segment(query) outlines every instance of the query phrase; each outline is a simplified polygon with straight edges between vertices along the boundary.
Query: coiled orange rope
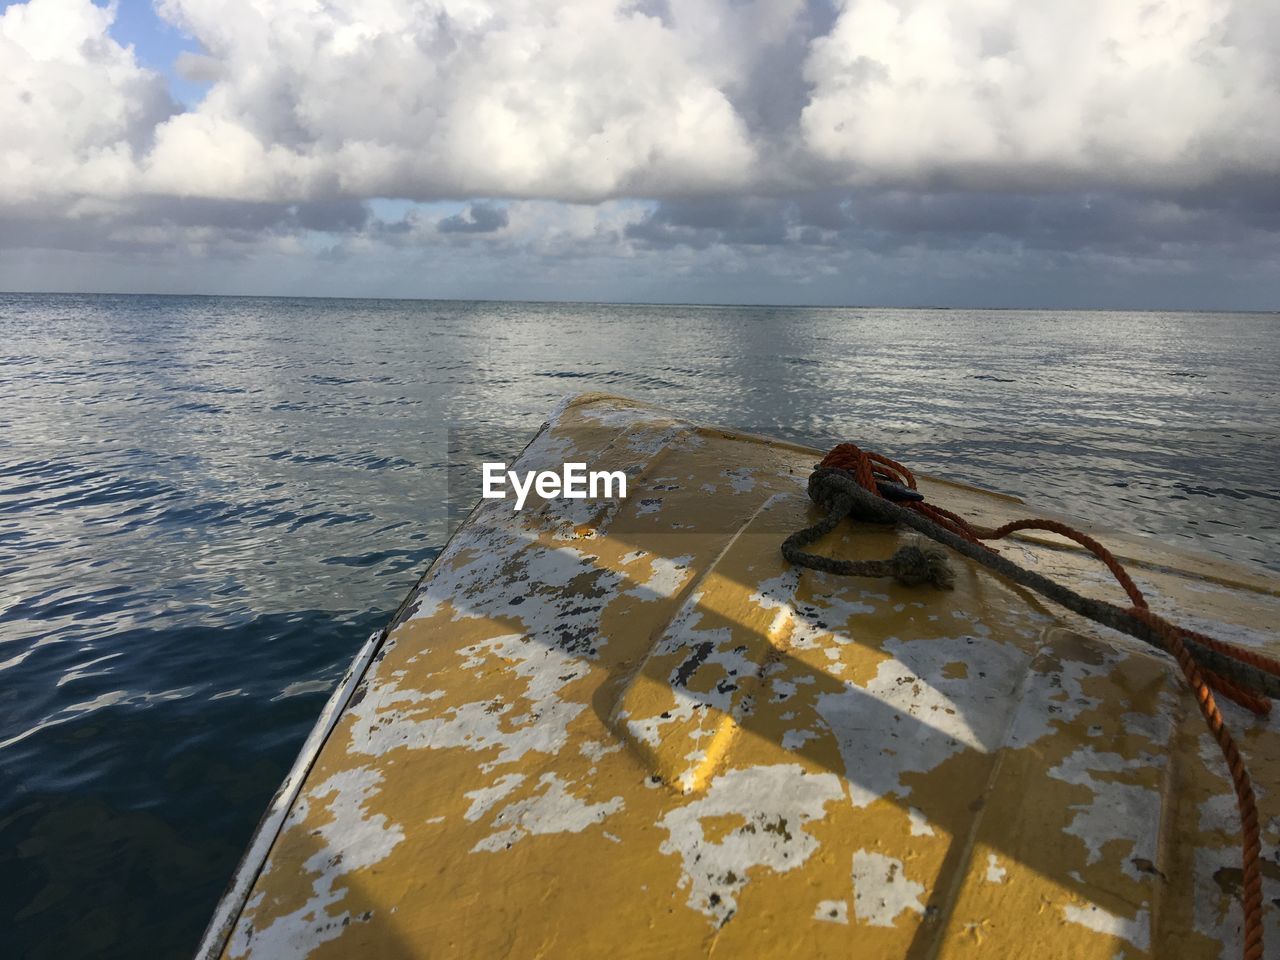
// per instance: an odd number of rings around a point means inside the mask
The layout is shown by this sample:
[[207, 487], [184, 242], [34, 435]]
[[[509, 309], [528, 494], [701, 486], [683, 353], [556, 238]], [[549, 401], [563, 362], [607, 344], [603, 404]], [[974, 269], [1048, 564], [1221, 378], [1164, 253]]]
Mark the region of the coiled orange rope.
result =
[[[1017, 531], [1033, 529], [1049, 531], [1077, 542], [1107, 566], [1132, 603], [1127, 613], [1145, 624], [1162, 639], [1165, 649], [1175, 658], [1202, 714], [1225, 759], [1235, 791], [1240, 818], [1243, 868], [1244, 960], [1263, 960], [1263, 930], [1260, 834], [1256, 801], [1247, 767], [1214, 699], [1213, 689], [1258, 715], [1268, 715], [1272, 706], [1269, 698], [1244, 688], [1198, 661], [1183, 640], [1190, 639], [1202, 646], [1268, 674], [1280, 677], [1280, 660], [1174, 625], [1151, 611], [1146, 599], [1118, 559], [1092, 537], [1061, 522], [1036, 518], [1014, 520], [993, 530], [973, 525], [963, 517], [919, 499], [901, 499], [897, 506], [916, 512], [951, 533], [992, 553], [998, 552], [983, 541], [997, 541]], [[917, 491], [917, 480], [907, 467], [885, 456], [845, 443], [834, 447], [819, 465], [819, 469], [845, 471], [860, 487], [880, 498], [895, 485]]]

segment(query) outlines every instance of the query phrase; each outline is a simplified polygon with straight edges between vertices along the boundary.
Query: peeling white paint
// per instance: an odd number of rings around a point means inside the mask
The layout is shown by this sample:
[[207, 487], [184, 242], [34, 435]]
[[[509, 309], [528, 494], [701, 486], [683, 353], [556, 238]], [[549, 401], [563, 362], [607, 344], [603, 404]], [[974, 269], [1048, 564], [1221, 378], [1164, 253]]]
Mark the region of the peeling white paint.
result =
[[872, 926], [891, 927], [902, 913], [909, 911], [919, 914], [924, 914], [924, 905], [919, 901], [925, 886], [907, 879], [902, 861], [874, 852], [859, 850], [852, 855], [852, 872], [855, 916], [858, 921]]
[[499, 812], [493, 820], [493, 826], [500, 828], [479, 842], [472, 848], [472, 852], [493, 852], [508, 848], [525, 836], [570, 832], [578, 833], [622, 809], [623, 799], [616, 796], [603, 802], [591, 803], [582, 800], [568, 792], [566, 782], [554, 774], [545, 774], [538, 781], [540, 787], [545, 788], [541, 794], [512, 803]]
[[501, 776], [491, 785], [477, 790], [464, 793], [465, 797], [472, 801], [464, 815], [468, 821], [476, 821], [495, 804], [504, 798], [509, 794], [525, 780], [525, 776], [517, 773], [512, 773]]
[[1150, 919], [1147, 909], [1139, 910], [1133, 919], [1124, 918], [1110, 913], [1097, 905], [1090, 904], [1084, 907], [1069, 905], [1063, 907], [1064, 918], [1069, 922], [1083, 926], [1096, 932], [1125, 940], [1138, 949], [1145, 951], [1150, 947]]
[[835, 592], [817, 597], [803, 603], [796, 603], [792, 628], [789, 638], [789, 646], [798, 650], [826, 650], [833, 653], [832, 648], [850, 644], [859, 633], [857, 619], [876, 612], [876, 607], [866, 601], [872, 597], [864, 591], [858, 591], [856, 598], [850, 597], [851, 588], [841, 584]]
[[795, 683], [782, 680], [773, 680], [770, 684], [770, 688], [772, 692], [771, 702], [782, 702], [788, 699], [796, 693], [797, 688]]
[[[973, 749], [989, 754], [1001, 744], [1015, 700], [1011, 697], [1029, 658], [1014, 645], [963, 637], [910, 641], [890, 640], [883, 646], [892, 656], [880, 664], [876, 675], [865, 687], [849, 683], [838, 693], [820, 695], [816, 707], [837, 740], [855, 806], [863, 807], [888, 794], [907, 796], [910, 791], [900, 778], [908, 772], [927, 772], [962, 750]], [[970, 665], [968, 678], [946, 678], [942, 667], [959, 659]]]
[[[784, 873], [803, 864], [818, 847], [818, 841], [803, 829], [808, 822], [825, 818], [827, 804], [843, 797], [839, 778], [829, 773], [811, 774], [795, 763], [732, 770], [714, 778], [703, 797], [668, 812], [658, 823], [670, 834], [659, 850], [680, 857], [682, 865], [681, 887], [689, 890], [688, 905], [721, 925], [737, 910], [737, 896], [748, 882], [750, 872], [762, 868]], [[715, 842], [706, 839], [701, 821], [705, 818], [739, 815], [744, 822]]]
[[800, 579], [799, 570], [795, 568], [789, 568], [777, 576], [759, 581], [755, 589], [748, 597], [749, 601], [764, 610], [785, 610], [790, 617], [797, 587]]
[[[690, 655], [697, 650], [700, 661], [694, 674], [687, 678], [692, 684], [680, 680], [685, 661], [674, 666], [664, 679], [673, 694], [670, 703], [660, 714], [631, 718], [619, 712], [618, 719], [625, 721], [625, 728], [636, 741], [656, 748], [663, 740], [663, 728], [669, 726], [684, 727], [700, 713], [718, 718], [732, 713], [739, 685], [745, 679], [758, 673], [759, 665], [747, 655], [746, 648], [729, 627], [704, 628], [700, 626], [706, 615], [700, 607], [701, 593], [690, 596], [655, 646], [653, 656], [663, 659], [673, 654]], [[690, 768], [682, 776], [683, 781], [690, 782], [694, 774]], [[727, 683], [707, 681], [710, 676]], [[695, 730], [691, 734], [696, 740], [700, 732]]]
[[[1010, 727], [1007, 746], [1013, 750], [1028, 746], [1060, 729], [1068, 729], [1082, 714], [1099, 709], [1102, 699], [1085, 691], [1086, 682], [1106, 679], [1129, 654], [1097, 638], [1071, 635], [1070, 640], [1052, 639], [1041, 645], [1030, 665], [1019, 696], [1019, 708]], [[1082, 654], [1078, 659], [1073, 653]]]
[[912, 836], [934, 836], [935, 832], [925, 816], [921, 811], [914, 807], [909, 807], [908, 811], [909, 831]]
[[692, 576], [690, 565], [694, 559], [692, 555], [684, 555], [672, 558], [654, 556], [651, 560], [651, 572], [649, 578], [625, 593], [629, 596], [634, 596], [646, 600], [668, 599], [674, 596]]
[[[1234, 845], [1215, 847], [1200, 846], [1193, 854], [1193, 877], [1192, 920], [1195, 931], [1220, 944], [1219, 959], [1224, 960], [1240, 956], [1243, 939], [1243, 926], [1238, 899], [1227, 895], [1215, 878], [1224, 870], [1240, 870], [1240, 848]], [[1280, 934], [1280, 926], [1275, 911], [1266, 911], [1266, 939], [1272, 942], [1275, 935]], [[1268, 898], [1267, 884], [1264, 874], [1264, 903]]]
[[[540, 540], [518, 513], [493, 509], [502, 501], [487, 501], [471, 524], [471, 536], [452, 541], [433, 569], [433, 573], [415, 597], [412, 620], [434, 617], [443, 609], [451, 609], [453, 621], [482, 618], [522, 624], [527, 637], [552, 646], [563, 636], [599, 635], [599, 617], [607, 600], [626, 579], [622, 573], [600, 566], [594, 553], [567, 545], [553, 547]], [[590, 603], [574, 584], [591, 588]]]
[[623, 745], [620, 741], [609, 744], [595, 740], [589, 740], [579, 744], [579, 750], [581, 754], [594, 763], [598, 763], [604, 757], [623, 749]]
[[819, 738], [819, 734], [807, 729], [792, 729], [785, 732], [781, 740], [781, 745], [784, 750], [791, 751], [799, 750], [805, 743], [811, 740], [815, 740]]
[[[1238, 803], [1234, 792], [1225, 792], [1216, 795], [1201, 803], [1198, 808], [1198, 828], [1203, 831], [1238, 831]], [[1220, 754], [1216, 759], [1221, 760]]]
[[554, 754], [567, 742], [567, 725], [587, 708], [585, 704], [562, 701], [557, 692], [576, 675], [577, 659], [553, 647], [533, 642], [518, 634], [506, 634], [459, 650], [461, 670], [497, 666], [526, 684], [518, 699], [511, 701], [484, 700], [453, 706], [436, 704], [430, 694], [401, 689], [393, 682], [371, 683], [364, 698], [347, 709], [353, 719], [348, 750], [352, 753], [379, 756], [397, 748], [420, 749], [462, 748], [473, 751], [495, 751], [494, 757], [481, 765], [483, 770], [518, 761], [531, 751]]
[[844, 925], [848, 925], [848, 905], [846, 900], [823, 900], [818, 903], [813, 916], [816, 920]]
[[999, 864], [998, 857], [994, 854], [988, 854], [985, 878], [988, 883], [1003, 883], [1007, 875], [1007, 870]]
[[1099, 753], [1090, 745], [1074, 752], [1046, 773], [1049, 777], [1086, 787], [1094, 794], [1090, 802], [1071, 805], [1075, 815], [1064, 832], [1080, 838], [1087, 850], [1086, 865], [1100, 861], [1104, 846], [1114, 841], [1126, 841], [1131, 845], [1122, 856], [1122, 870], [1134, 880], [1144, 879], [1132, 862], [1137, 857], [1154, 862], [1157, 856], [1161, 803], [1158, 791], [1116, 780], [1113, 775], [1154, 765], [1161, 761], [1151, 754], [1129, 759], [1117, 753]]
[[227, 945], [231, 957], [244, 957], [251, 947], [257, 955], [275, 957], [305, 956], [321, 944], [337, 937], [351, 918], [350, 911], [332, 915], [327, 911], [346, 897], [348, 890], [340, 881], [348, 874], [371, 866], [386, 858], [405, 837], [401, 825], [392, 823], [382, 814], [369, 814], [364, 806], [377, 792], [383, 776], [377, 769], [362, 767], [336, 773], [301, 796], [292, 809], [283, 829], [303, 829], [311, 804], [323, 804], [331, 818], [311, 831], [318, 850], [301, 865], [306, 874], [314, 876], [311, 898], [295, 911], [275, 918], [271, 923], [260, 929], [253, 927], [251, 917], [263, 894], [247, 905]]

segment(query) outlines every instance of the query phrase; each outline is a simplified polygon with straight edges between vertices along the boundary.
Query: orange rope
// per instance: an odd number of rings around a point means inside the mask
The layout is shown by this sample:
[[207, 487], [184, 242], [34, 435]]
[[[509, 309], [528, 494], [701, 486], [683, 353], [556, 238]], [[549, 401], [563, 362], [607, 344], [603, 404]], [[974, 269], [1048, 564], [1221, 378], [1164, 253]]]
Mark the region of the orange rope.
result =
[[[1198, 663], [1183, 641], [1184, 637], [1263, 671], [1280, 677], [1280, 660], [1171, 624], [1150, 610], [1146, 599], [1118, 559], [1099, 542], [1079, 530], [1057, 521], [1035, 518], [1015, 520], [992, 530], [980, 529], [958, 515], [919, 500], [898, 504], [915, 511], [962, 538], [991, 550], [982, 540], [999, 540], [1017, 531], [1033, 529], [1052, 532], [1080, 544], [1108, 568], [1131, 601], [1130, 614], [1145, 623], [1163, 639], [1166, 648], [1174, 657], [1227, 764], [1235, 791], [1240, 818], [1243, 865], [1244, 960], [1261, 960], [1263, 953], [1262, 888], [1259, 862], [1261, 853], [1257, 806], [1248, 770], [1214, 698], [1213, 689], [1258, 715], [1270, 714], [1271, 700], [1244, 688]], [[876, 481], [886, 481], [917, 491], [916, 478], [907, 467], [880, 454], [865, 451], [846, 442], [831, 449], [819, 467], [847, 471], [859, 485], [877, 496], [884, 497]]]
[[1257, 806], [1249, 774], [1234, 740], [1223, 719], [1207, 683], [1193, 657], [1182, 642], [1179, 629], [1153, 614], [1143, 606], [1135, 606], [1130, 612], [1147, 623], [1162, 635], [1179, 664], [1196, 700], [1197, 704], [1227, 763], [1235, 790], [1241, 825], [1243, 880], [1244, 937], [1243, 952], [1244, 960], [1263, 960], [1263, 945], [1262, 889], [1259, 861], [1261, 854]]

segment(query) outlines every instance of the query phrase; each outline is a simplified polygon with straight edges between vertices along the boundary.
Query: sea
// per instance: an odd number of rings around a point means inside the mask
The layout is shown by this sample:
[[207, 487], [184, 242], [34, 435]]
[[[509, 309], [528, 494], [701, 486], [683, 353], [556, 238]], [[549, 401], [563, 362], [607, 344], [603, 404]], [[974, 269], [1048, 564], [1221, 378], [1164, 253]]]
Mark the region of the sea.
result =
[[1280, 314], [1090, 312], [0, 294], [0, 912], [8, 956], [31, 959], [189, 957], [260, 816], [335, 683], [366, 636], [383, 625], [478, 493], [481, 460], [512, 460], [564, 395], [598, 390], [661, 405], [694, 419], [825, 447], [847, 439], [929, 472], [1024, 497], [1030, 504], [1280, 572]]

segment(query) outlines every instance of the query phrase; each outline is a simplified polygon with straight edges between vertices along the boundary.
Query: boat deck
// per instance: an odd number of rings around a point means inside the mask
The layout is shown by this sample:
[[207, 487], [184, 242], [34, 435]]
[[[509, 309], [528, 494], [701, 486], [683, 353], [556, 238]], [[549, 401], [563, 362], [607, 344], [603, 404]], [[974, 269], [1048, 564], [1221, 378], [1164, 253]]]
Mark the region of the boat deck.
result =
[[[535, 500], [517, 514], [509, 501], [484, 501], [458, 531], [388, 629], [364, 649], [274, 803], [205, 940], [203, 957], [978, 957], [1238, 957], [1240, 946], [1238, 814], [1226, 768], [1171, 660], [1132, 639], [1093, 627], [957, 557], [954, 591], [793, 570], [778, 554], [782, 538], [814, 518], [804, 484], [820, 452], [695, 424], [618, 398], [589, 395], [564, 404], [512, 469], [558, 469], [565, 460], [628, 473], [626, 500]], [[1139, 539], [1092, 530], [1126, 562], [1156, 611], [1204, 633], [1278, 653], [1279, 580]], [[1274, 724], [1223, 704], [1255, 779], [1262, 817], [1268, 944], [1280, 950], [1280, 741]], [[1015, 560], [1094, 596], [1119, 597], [1107, 571], [1069, 543], [1030, 533], [1000, 546]], [[983, 524], [1042, 513], [1011, 498], [923, 477], [926, 496]], [[889, 557], [905, 534], [883, 526], [846, 524], [816, 549], [848, 557]]]

